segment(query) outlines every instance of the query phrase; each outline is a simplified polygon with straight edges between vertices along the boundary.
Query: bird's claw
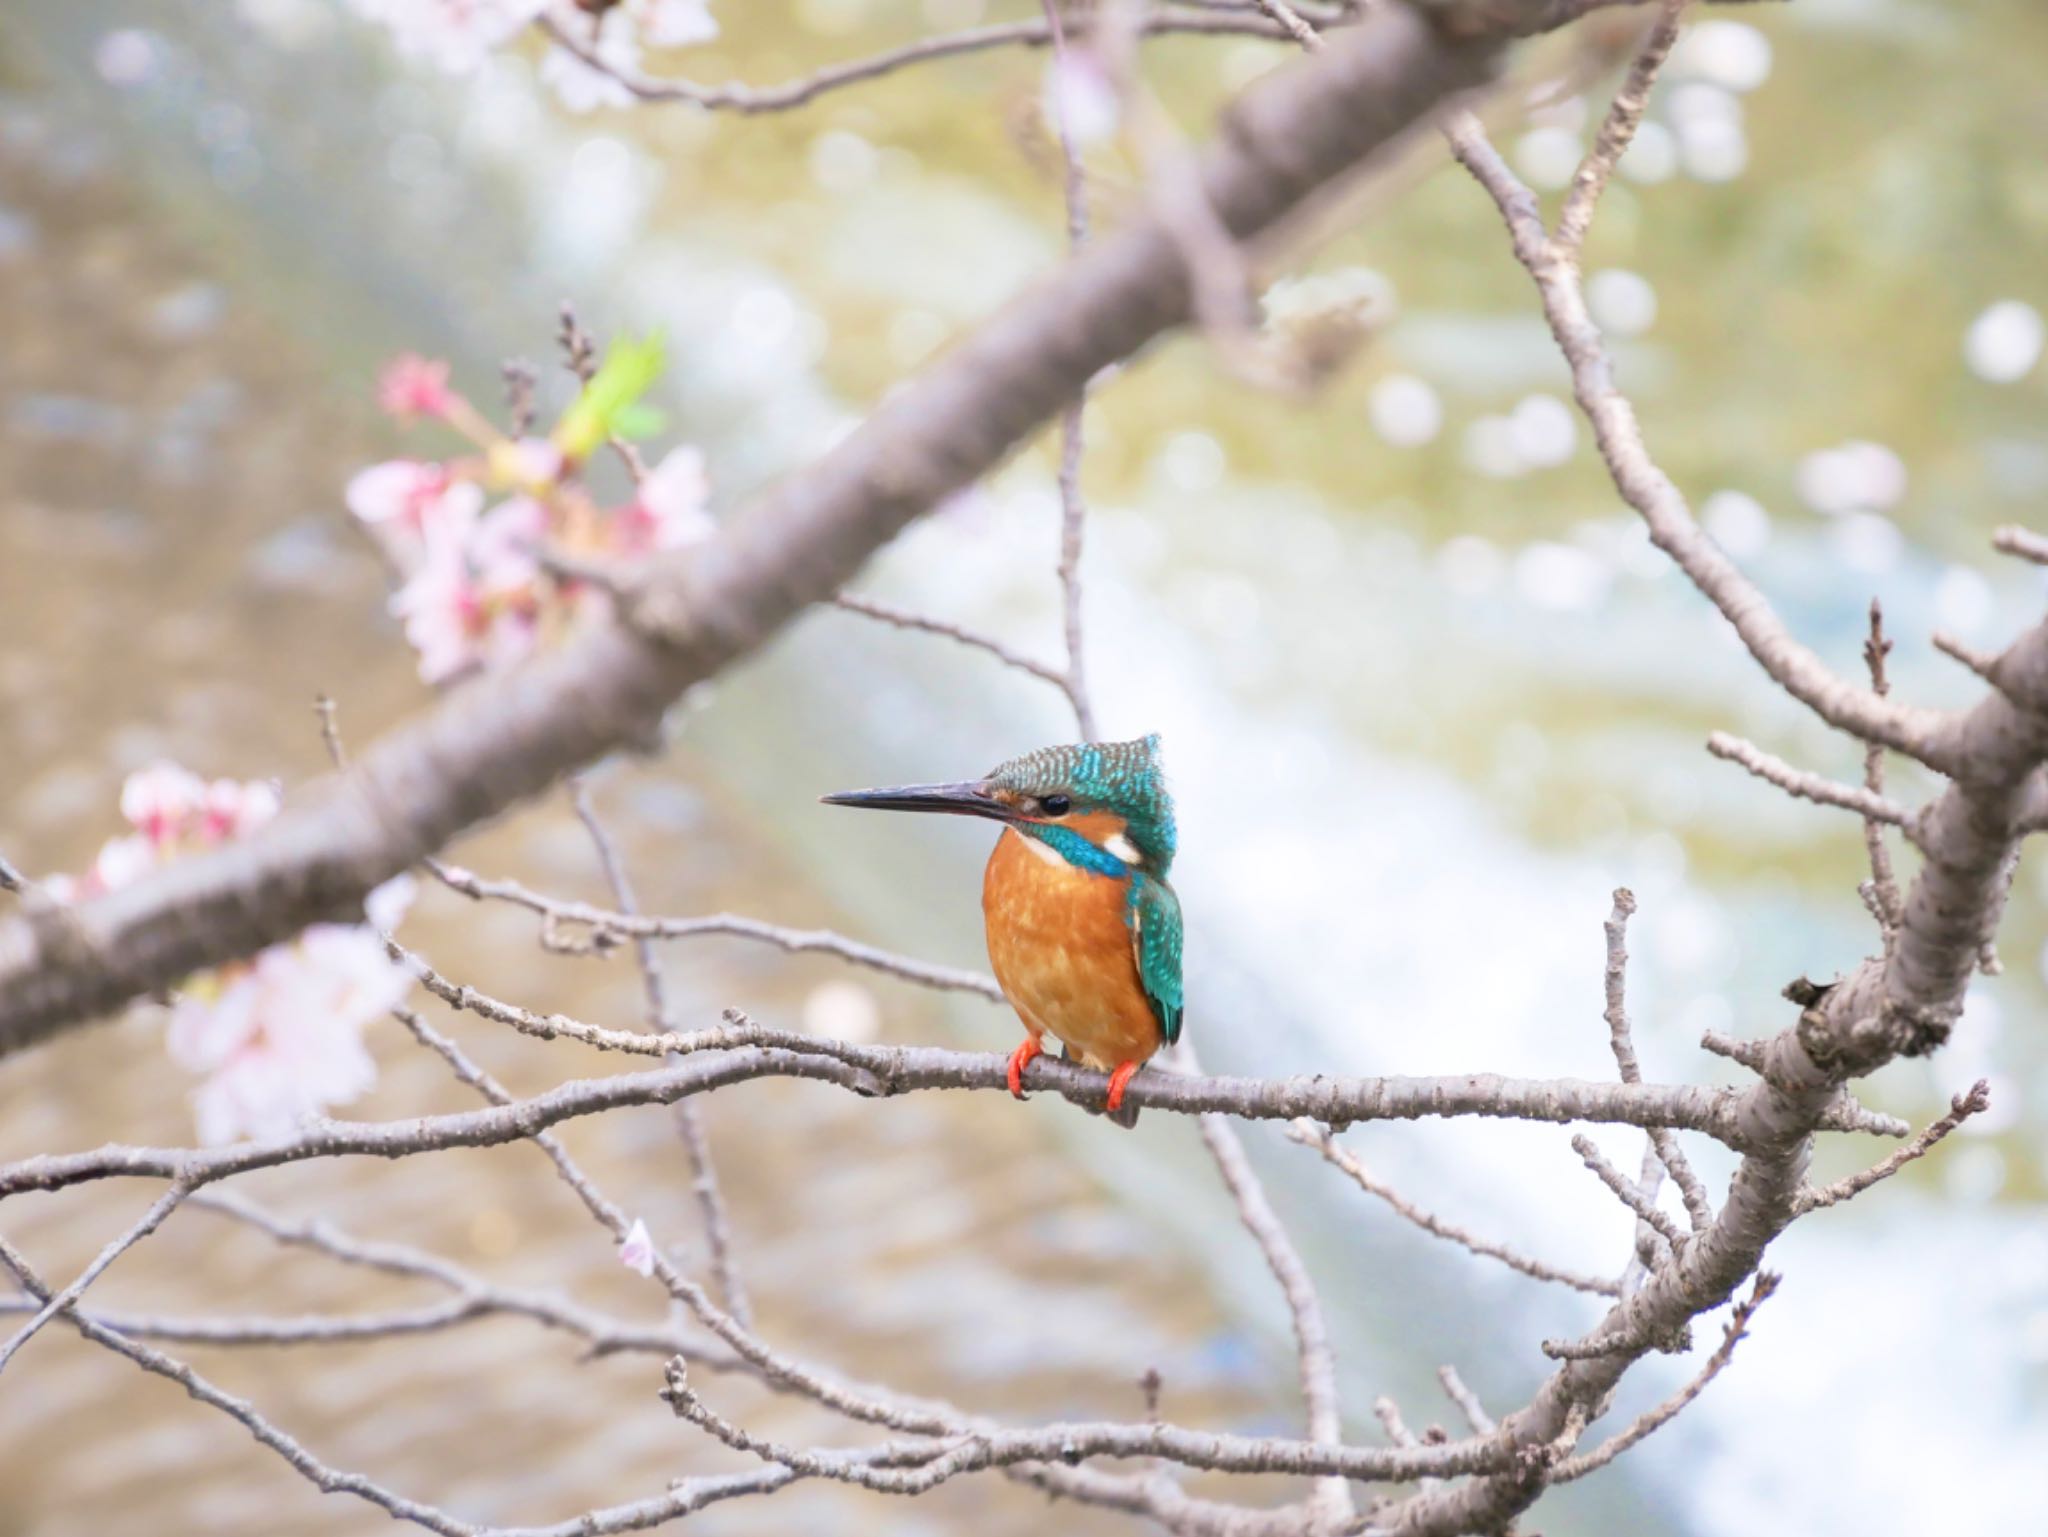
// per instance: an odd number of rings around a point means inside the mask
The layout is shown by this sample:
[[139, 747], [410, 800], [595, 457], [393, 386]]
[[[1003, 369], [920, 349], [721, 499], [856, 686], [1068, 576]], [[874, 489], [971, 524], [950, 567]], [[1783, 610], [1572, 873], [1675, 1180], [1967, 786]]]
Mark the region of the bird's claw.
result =
[[1139, 1070], [1140, 1064], [1133, 1061], [1126, 1061], [1118, 1066], [1110, 1075], [1106, 1107], [1107, 1111], [1113, 1114], [1121, 1110], [1126, 1089], [1129, 1083]]
[[1028, 1038], [1014, 1050], [1008, 1059], [1007, 1078], [1008, 1089], [1012, 1096], [1020, 1100], [1025, 1098], [1022, 1086], [1022, 1075], [1025, 1068], [1032, 1060], [1042, 1054], [1043, 1048], [1038, 1038], [1033, 1036]]

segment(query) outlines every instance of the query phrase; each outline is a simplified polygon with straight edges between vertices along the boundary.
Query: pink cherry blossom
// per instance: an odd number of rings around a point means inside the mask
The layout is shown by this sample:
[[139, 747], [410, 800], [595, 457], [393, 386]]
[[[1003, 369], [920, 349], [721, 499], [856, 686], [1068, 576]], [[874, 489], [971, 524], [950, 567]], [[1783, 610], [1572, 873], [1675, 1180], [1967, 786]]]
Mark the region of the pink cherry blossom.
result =
[[612, 539], [618, 553], [639, 554], [688, 546], [708, 539], [716, 530], [704, 507], [710, 490], [701, 451], [686, 445], [670, 451], [644, 478], [633, 500], [613, 518]]
[[245, 1138], [268, 1140], [290, 1135], [307, 1119], [365, 1093], [375, 1082], [376, 1068], [363, 1042], [363, 1027], [403, 999], [410, 979], [390, 961], [377, 935], [360, 926], [319, 925], [291, 944], [271, 947], [216, 988], [187, 988], [174, 1007], [166, 1044], [174, 1061], [205, 1078], [193, 1096], [200, 1140], [209, 1146]]
[[622, 109], [635, 105], [636, 97], [619, 76], [637, 73], [640, 63], [639, 47], [630, 16], [616, 7], [595, 18], [569, 17], [562, 25], [578, 29], [579, 39], [602, 67], [595, 67], [576, 51], [557, 43], [542, 57], [538, 78], [552, 89], [565, 109], [580, 114], [604, 108]]
[[404, 423], [418, 418], [443, 419], [454, 409], [459, 398], [449, 387], [450, 364], [446, 361], [428, 359], [409, 353], [395, 358], [381, 373], [378, 385], [378, 400], [381, 408]]
[[459, 544], [482, 510], [484, 491], [474, 483], [454, 479], [443, 465], [400, 459], [369, 466], [352, 476], [344, 494], [349, 511], [372, 533], [394, 561], [406, 568], [418, 559], [428, 538], [451, 537]]
[[[376, 1070], [362, 1040], [363, 1027], [398, 1003], [411, 984], [408, 975], [390, 960], [377, 930], [396, 926], [415, 892], [410, 877], [401, 877], [374, 890], [365, 902], [369, 924], [322, 924], [247, 961], [195, 974], [179, 986], [165, 1042], [174, 1061], [205, 1078], [193, 1095], [200, 1138], [207, 1143], [286, 1136], [305, 1119], [357, 1096], [373, 1084]], [[77, 901], [120, 888], [186, 852], [239, 838], [272, 819], [280, 811], [281, 795], [274, 783], [219, 779], [207, 782], [172, 762], [158, 762], [129, 776], [121, 792], [121, 811], [137, 832], [108, 841], [85, 877], [53, 876], [44, 887], [57, 901]]]
[[546, 510], [533, 500], [519, 496], [484, 514], [465, 541], [430, 541], [422, 563], [390, 603], [418, 657], [419, 674], [426, 683], [443, 683], [475, 668], [507, 665], [529, 653], [538, 637], [541, 613], [540, 568], [535, 553], [545, 530]]
[[687, 47], [717, 38], [719, 30], [717, 21], [710, 13], [708, 0], [629, 0], [629, 8], [643, 39], [648, 45], [659, 48]]
[[1111, 140], [1119, 130], [1123, 106], [1114, 78], [1100, 57], [1091, 50], [1075, 47], [1056, 57], [1047, 65], [1042, 111], [1055, 136], [1069, 137], [1076, 146], [1085, 147]]
[[474, 70], [486, 55], [531, 23], [546, 6], [546, 0], [351, 0], [359, 14], [390, 29], [401, 52], [424, 59], [453, 74]]
[[121, 815], [153, 845], [162, 846], [182, 837], [187, 824], [202, 807], [209, 787], [203, 780], [174, 763], [161, 760], [128, 776], [123, 785], [120, 798]]
[[[187, 979], [174, 1005], [165, 1044], [175, 1063], [204, 1078], [193, 1097], [200, 1141], [211, 1145], [247, 1138], [266, 1140], [288, 1136], [307, 1119], [365, 1093], [375, 1083], [376, 1067], [363, 1042], [363, 1029], [404, 999], [411, 978], [389, 958], [378, 932], [362, 925], [313, 925], [294, 941], [264, 950], [250, 962]], [[388, 928], [401, 919], [415, 887], [403, 876], [372, 891], [365, 909], [377, 927]]]
[[621, 1263], [644, 1277], [652, 1277], [655, 1252], [651, 1236], [643, 1220], [636, 1218], [619, 1247], [618, 1256]]
[[277, 786], [270, 782], [247, 782], [219, 779], [207, 786], [201, 818], [197, 832], [200, 841], [210, 843], [237, 837], [271, 820], [281, 808], [281, 796]]

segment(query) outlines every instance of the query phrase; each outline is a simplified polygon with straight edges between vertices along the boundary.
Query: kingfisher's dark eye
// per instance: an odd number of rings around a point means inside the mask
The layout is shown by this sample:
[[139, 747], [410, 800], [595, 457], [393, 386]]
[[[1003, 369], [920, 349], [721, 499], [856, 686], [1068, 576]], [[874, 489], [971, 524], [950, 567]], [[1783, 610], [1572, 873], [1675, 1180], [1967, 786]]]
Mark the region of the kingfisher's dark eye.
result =
[[1040, 802], [1041, 808], [1047, 815], [1054, 817], [1064, 816], [1071, 808], [1070, 797], [1063, 795], [1051, 795], [1042, 798]]

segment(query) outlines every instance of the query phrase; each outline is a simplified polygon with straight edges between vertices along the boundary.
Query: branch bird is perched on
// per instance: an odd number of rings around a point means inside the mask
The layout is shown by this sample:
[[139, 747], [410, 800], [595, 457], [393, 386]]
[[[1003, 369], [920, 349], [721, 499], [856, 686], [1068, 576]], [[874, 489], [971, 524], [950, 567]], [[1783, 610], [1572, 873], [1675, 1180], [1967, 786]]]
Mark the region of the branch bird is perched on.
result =
[[1128, 1081], [1162, 1046], [1178, 1040], [1183, 1012], [1181, 914], [1168, 878], [1176, 843], [1173, 807], [1160, 769], [1157, 735], [1126, 742], [1047, 747], [1008, 761], [979, 780], [844, 792], [821, 797], [826, 804], [981, 816], [1006, 824], [985, 869], [983, 903], [988, 949], [995, 976], [1029, 1033], [1009, 1060], [1008, 1087], [1022, 1099], [1022, 1073], [1049, 1033], [1063, 1044], [1066, 1057], [1110, 1073], [1107, 1109], [1119, 1113]]

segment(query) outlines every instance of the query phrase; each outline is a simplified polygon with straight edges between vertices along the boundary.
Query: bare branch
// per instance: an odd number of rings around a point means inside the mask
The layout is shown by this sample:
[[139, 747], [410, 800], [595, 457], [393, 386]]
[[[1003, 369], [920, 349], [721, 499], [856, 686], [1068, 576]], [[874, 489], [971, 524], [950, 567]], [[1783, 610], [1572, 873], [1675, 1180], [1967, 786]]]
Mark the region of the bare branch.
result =
[[[751, 1327], [751, 1308], [733, 1258], [730, 1223], [707, 1137], [696, 1103], [684, 1098], [672, 1108], [692, 1171], [692, 1187], [700, 1208], [715, 1282], [727, 1308], [742, 1325]], [[596, 811], [581, 778], [570, 780], [573, 807], [590, 835], [619, 910], [630, 918], [640, 912], [624, 859]], [[654, 1031], [668, 1027], [666, 980], [660, 957], [649, 937], [635, 939], [636, 959], [643, 977], [647, 1022]]]
[[[1321, 1446], [1336, 1446], [1342, 1440], [1342, 1408], [1337, 1388], [1335, 1363], [1320, 1298], [1295, 1245], [1272, 1207], [1233, 1127], [1222, 1116], [1211, 1113], [1200, 1117], [1200, 1132], [1238, 1209], [1240, 1219], [1257, 1244], [1286, 1301], [1296, 1338], [1298, 1375], [1306, 1408], [1310, 1440]], [[1347, 1518], [1353, 1507], [1341, 1479], [1328, 1479], [1318, 1486], [1316, 1504], [1334, 1519]]]
[[1911, 817], [1904, 807], [1865, 787], [1846, 785], [1795, 767], [1740, 738], [1718, 730], [1709, 736], [1706, 746], [1712, 755], [1739, 764], [1752, 774], [1775, 785], [1794, 796], [1819, 804], [1855, 811], [1868, 822], [1898, 826], [1911, 832]]
[[585, 926], [612, 939], [685, 939], [709, 936], [725, 936], [763, 942], [792, 953], [822, 953], [926, 987], [976, 993], [999, 1003], [1003, 998], [993, 979], [979, 973], [932, 965], [876, 948], [831, 931], [788, 928], [741, 915], [723, 913], [683, 918], [639, 915], [546, 896], [512, 879], [486, 879], [460, 867], [435, 860], [429, 868], [448, 887], [473, 899], [502, 901], [526, 908], [558, 924]]
[[[1080, 487], [1087, 391], [1085, 384], [1062, 413], [1058, 481], [1061, 509], [1061, 529], [1057, 575], [1061, 593], [1066, 666], [1057, 680], [1073, 709], [1082, 741], [1096, 741], [1099, 735], [1088, 687], [1083, 639], [1081, 562], [1087, 511]], [[1070, 250], [1078, 255], [1087, 242], [1090, 224], [1086, 170], [1066, 113], [1065, 96], [1054, 93], [1054, 125], [1064, 167], [1063, 186]], [[1043, 0], [1044, 16], [1058, 63], [1065, 64], [1067, 47], [1058, 0]]]
[[1774, 680], [1823, 719], [1865, 741], [1875, 740], [1944, 771], [1956, 762], [1945, 716], [1902, 707], [1840, 678], [1788, 631], [1764, 598], [1699, 528], [1680, 490], [1650, 458], [1631, 404], [1617, 389], [1602, 339], [1586, 308], [1573, 262], [1547, 235], [1535, 197], [1492, 147], [1476, 117], [1454, 113], [1446, 130], [1454, 154], [1492, 196], [1508, 227], [1516, 256], [1535, 279], [1549, 326], [1571, 370], [1575, 395], [1592, 428], [1599, 451], [1621, 496], [1643, 517], [1655, 545], [1666, 552], [1728, 620], [1754, 658]]
[[1483, 1436], [1493, 1435], [1497, 1428], [1496, 1422], [1453, 1366], [1447, 1364], [1438, 1367], [1438, 1376], [1446, 1394], [1458, 1408], [1474, 1433]]
[[2048, 565], [2048, 539], [2024, 527], [2016, 525], [2004, 525], [1995, 530], [1992, 539], [1993, 546], [1999, 551], [2020, 557], [2036, 564]]
[[[455, 1148], [503, 1145], [572, 1119], [635, 1105], [661, 1104], [757, 1078], [788, 1077], [829, 1083], [869, 1098], [948, 1088], [1007, 1093], [1007, 1057], [926, 1047], [862, 1046], [739, 1024], [728, 1034], [703, 1032], [686, 1061], [674, 1067], [567, 1082], [533, 1097], [490, 1108], [387, 1122], [321, 1122], [282, 1140], [199, 1150], [111, 1145], [83, 1152], [35, 1157], [0, 1166], [0, 1198], [30, 1189], [56, 1189], [107, 1176], [185, 1178], [204, 1184], [254, 1169], [342, 1155], [390, 1157]], [[1745, 1096], [1722, 1089], [1462, 1075], [1442, 1078], [1350, 1078], [1319, 1075], [1270, 1080], [1186, 1076], [1153, 1071], [1131, 1080], [1126, 1102], [1178, 1113], [1218, 1112], [1249, 1119], [1309, 1119], [1334, 1123], [1467, 1116], [1565, 1123], [1580, 1121], [1639, 1126], [1665, 1124], [1704, 1132], [1741, 1149], [1752, 1135], [1735, 1118]], [[1104, 1074], [1042, 1057], [1027, 1070], [1027, 1085], [1099, 1109], [1105, 1096]]]
[[[1871, 875], [1871, 892], [1878, 920], [1887, 948], [1902, 918], [1903, 901], [1880, 820], [1868, 816], [1864, 817], [1864, 834]], [[1869, 612], [1869, 634], [1863, 650], [1874, 693], [1883, 698], [1890, 693], [1885, 661], [1893, 645], [1884, 633], [1881, 603], [1873, 597]], [[1884, 749], [1879, 743], [1868, 743], [1865, 749], [1865, 788], [1872, 796], [1882, 796], [1885, 788]]]
[[[918, 64], [1006, 47], [1046, 47], [1054, 41], [1051, 28], [1042, 20], [994, 24], [931, 37], [863, 59], [847, 62], [778, 85], [752, 86], [737, 83], [715, 86], [623, 69], [599, 55], [586, 39], [545, 16], [540, 22], [552, 40], [578, 57], [585, 65], [613, 79], [641, 101], [682, 101], [710, 110], [752, 115], [798, 108], [828, 92], [871, 81]], [[1168, 4], [1146, 11], [1139, 19], [1139, 30], [1146, 37], [1179, 34], [1242, 35], [1285, 41], [1286, 33], [1263, 17], [1193, 6]]]
[[1953, 1096], [1949, 1112], [1927, 1126], [1906, 1145], [1885, 1159], [1865, 1170], [1824, 1187], [1809, 1189], [1798, 1200], [1796, 1210], [1801, 1214], [1833, 1205], [1853, 1197], [1923, 1156], [1970, 1117], [1983, 1111], [1989, 1105], [1989, 1083], [1979, 1079], [1968, 1092]]
[[1552, 1484], [1569, 1483], [1604, 1466], [1684, 1411], [1728, 1364], [1757, 1309], [1773, 1293], [1780, 1280], [1774, 1273], [1759, 1271], [1756, 1276], [1749, 1297], [1736, 1306], [1721, 1343], [1698, 1374], [1683, 1390], [1634, 1421], [1628, 1428], [1588, 1454], [1562, 1461], [1549, 1471]]
[[[1618, 888], [1613, 895], [1613, 911], [1605, 924], [1606, 960], [1604, 972], [1605, 1018], [1610, 1030], [1610, 1044], [1623, 1082], [1643, 1081], [1626, 1006], [1626, 924], [1637, 908], [1635, 898], [1627, 888]], [[1704, 1229], [1712, 1220], [1712, 1208], [1704, 1187], [1688, 1162], [1673, 1133], [1657, 1127], [1648, 1133], [1658, 1157], [1680, 1190], [1693, 1230]]]
[[154, 1231], [187, 1197], [191, 1189], [184, 1181], [174, 1181], [134, 1224], [103, 1247], [100, 1253], [72, 1283], [49, 1296], [45, 1305], [0, 1348], [0, 1370], [4, 1368], [18, 1350], [53, 1317], [72, 1306], [78, 1298], [105, 1269], [137, 1242]]
[[1292, 1139], [1316, 1149], [1334, 1167], [1347, 1174], [1361, 1189], [1387, 1203], [1397, 1214], [1423, 1230], [1534, 1279], [1555, 1282], [1587, 1293], [1612, 1297], [1620, 1294], [1618, 1284], [1609, 1279], [1571, 1271], [1527, 1256], [1506, 1245], [1482, 1239], [1410, 1203], [1368, 1171], [1359, 1160], [1334, 1140], [1328, 1128], [1305, 1119], [1292, 1122], [1287, 1133]]
[[1303, 48], [1312, 51], [1320, 49], [1323, 45], [1321, 37], [1305, 19], [1284, 0], [1250, 0], [1253, 5], [1277, 23]]
[[1998, 669], [2001, 659], [1997, 654], [1975, 648], [1946, 631], [1934, 630], [1930, 638], [1935, 648], [1962, 664], [1994, 687], [1999, 687]]
[[1391, 1481], [1483, 1471], [1505, 1466], [1510, 1459], [1485, 1438], [1425, 1447], [1413, 1442], [1391, 1450], [1198, 1432], [1161, 1424], [1062, 1424], [1026, 1429], [997, 1428], [983, 1423], [942, 1434], [944, 1438], [865, 1449], [874, 1459], [851, 1463], [846, 1451], [813, 1451], [759, 1438], [709, 1408], [691, 1387], [679, 1361], [671, 1365], [663, 1395], [679, 1416], [728, 1446], [810, 1476], [833, 1478], [888, 1493], [918, 1494], [958, 1475], [1023, 1462], [1075, 1461], [1089, 1456], [1151, 1457], [1218, 1472], [1304, 1475]]
[[1593, 145], [1578, 168], [1558, 219], [1554, 244], [1561, 255], [1576, 263], [1598, 201], [1619, 161], [1630, 146], [1647, 106], [1652, 86], [1678, 36], [1687, 0], [1663, 0], [1660, 12], [1635, 57], [1624, 85], [1614, 98]]
[[963, 626], [917, 614], [864, 597], [841, 593], [833, 599], [835, 606], [897, 628], [937, 635], [989, 654], [1006, 666], [1065, 689], [1069, 681], [1059, 669], [1020, 654], [994, 639]]
[[1647, 1201], [1636, 1184], [1611, 1164], [1587, 1136], [1580, 1134], [1573, 1137], [1571, 1144], [1589, 1169], [1643, 1222], [1650, 1226], [1676, 1249], [1686, 1243], [1686, 1237], [1670, 1216]]

